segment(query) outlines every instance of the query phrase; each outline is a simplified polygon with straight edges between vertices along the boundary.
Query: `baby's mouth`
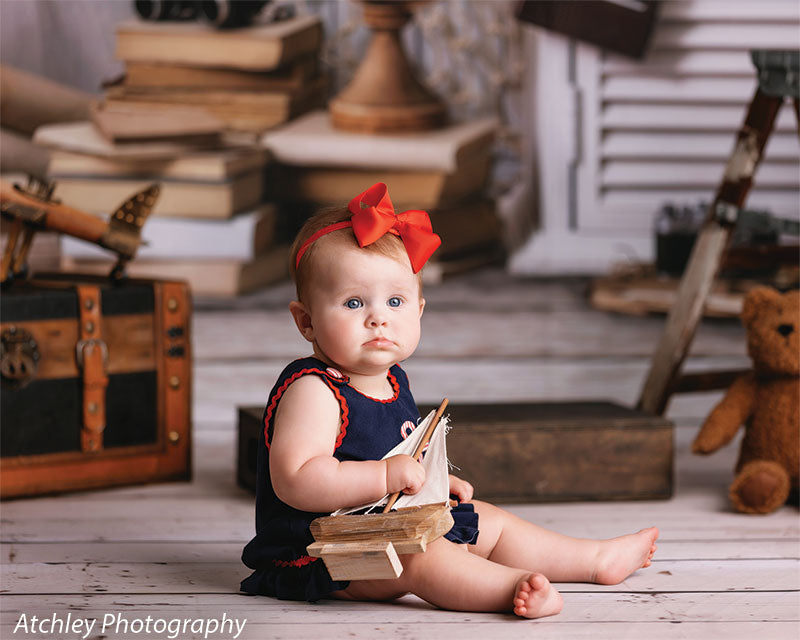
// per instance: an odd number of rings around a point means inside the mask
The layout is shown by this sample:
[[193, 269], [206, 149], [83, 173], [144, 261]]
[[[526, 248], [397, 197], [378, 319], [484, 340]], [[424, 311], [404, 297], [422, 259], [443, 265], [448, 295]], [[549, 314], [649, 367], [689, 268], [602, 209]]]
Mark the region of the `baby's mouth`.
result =
[[363, 344], [368, 347], [381, 348], [386, 348], [394, 346], [394, 342], [387, 338], [381, 336], [377, 336]]

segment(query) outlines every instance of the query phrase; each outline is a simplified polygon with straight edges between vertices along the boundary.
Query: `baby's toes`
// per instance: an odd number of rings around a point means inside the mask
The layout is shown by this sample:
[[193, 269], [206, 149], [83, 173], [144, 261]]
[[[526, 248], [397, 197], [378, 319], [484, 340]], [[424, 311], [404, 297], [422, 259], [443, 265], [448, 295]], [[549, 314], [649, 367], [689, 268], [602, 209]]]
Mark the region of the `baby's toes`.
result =
[[532, 587], [535, 591], [539, 591], [545, 588], [547, 584], [547, 580], [544, 576], [540, 574], [536, 574], [528, 581]]

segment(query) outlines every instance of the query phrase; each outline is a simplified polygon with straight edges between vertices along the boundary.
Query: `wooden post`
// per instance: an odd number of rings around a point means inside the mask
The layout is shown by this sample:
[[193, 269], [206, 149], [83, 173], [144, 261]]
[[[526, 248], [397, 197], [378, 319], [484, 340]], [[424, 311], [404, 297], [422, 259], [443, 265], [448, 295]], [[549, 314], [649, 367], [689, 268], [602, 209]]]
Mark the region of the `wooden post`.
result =
[[660, 415], [664, 413], [699, 322], [705, 302], [717, 273], [739, 209], [743, 206], [752, 184], [754, 174], [763, 154], [763, 149], [772, 130], [777, 113], [784, 100], [783, 96], [770, 96], [757, 89], [737, 138], [736, 144], [725, 170], [722, 181], [695, 244], [678, 290], [677, 299], [668, 316], [664, 332], [653, 356], [649, 372], [636, 407], [643, 411]]

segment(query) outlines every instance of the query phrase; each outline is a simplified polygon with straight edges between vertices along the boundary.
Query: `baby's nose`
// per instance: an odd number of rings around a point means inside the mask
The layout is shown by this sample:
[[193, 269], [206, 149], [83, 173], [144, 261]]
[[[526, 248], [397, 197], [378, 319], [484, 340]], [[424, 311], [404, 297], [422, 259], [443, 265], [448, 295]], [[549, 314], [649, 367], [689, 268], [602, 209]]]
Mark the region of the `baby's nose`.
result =
[[777, 329], [780, 334], [785, 337], [791, 334], [794, 330], [794, 326], [790, 324], [780, 324]]

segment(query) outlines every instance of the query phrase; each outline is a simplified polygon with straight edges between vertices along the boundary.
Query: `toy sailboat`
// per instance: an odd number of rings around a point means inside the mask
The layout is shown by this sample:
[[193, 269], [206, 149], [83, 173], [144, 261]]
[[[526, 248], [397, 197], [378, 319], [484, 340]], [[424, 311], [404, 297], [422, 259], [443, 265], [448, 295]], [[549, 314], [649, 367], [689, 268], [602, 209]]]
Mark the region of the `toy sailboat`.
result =
[[[315, 541], [306, 548], [310, 556], [322, 558], [332, 578], [340, 580], [398, 578], [403, 570], [398, 555], [424, 552], [428, 543], [444, 535], [453, 525], [449, 502], [449, 483], [445, 439], [448, 420], [443, 414], [448, 402], [446, 397], [436, 412], [431, 412], [405, 440], [385, 455], [383, 459], [404, 453], [418, 459], [426, 451], [421, 461], [426, 471], [426, 480], [421, 490], [413, 495], [389, 494], [377, 502], [342, 509], [329, 516], [313, 520], [310, 529]], [[382, 514], [374, 512], [383, 505]]]

